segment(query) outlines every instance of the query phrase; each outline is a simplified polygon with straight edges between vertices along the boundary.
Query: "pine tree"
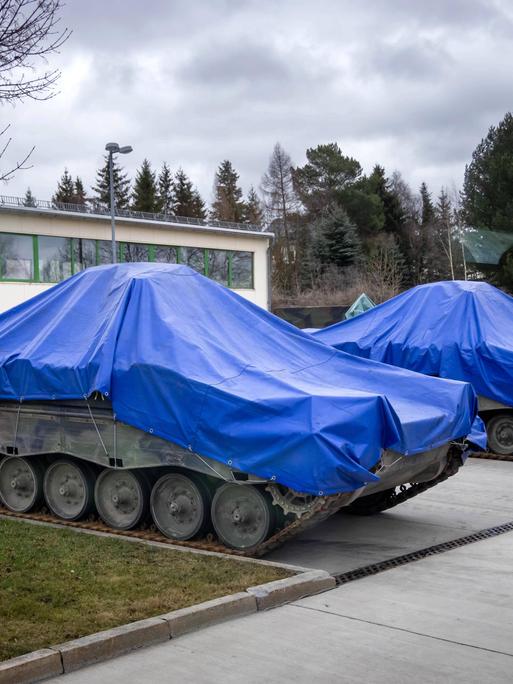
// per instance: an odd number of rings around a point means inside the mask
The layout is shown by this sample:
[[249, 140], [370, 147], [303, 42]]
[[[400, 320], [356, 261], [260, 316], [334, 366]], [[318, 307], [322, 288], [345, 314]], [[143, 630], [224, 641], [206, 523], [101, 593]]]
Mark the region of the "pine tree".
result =
[[[115, 160], [113, 162], [113, 179], [115, 204], [118, 209], [128, 208], [130, 195], [130, 182]], [[110, 207], [110, 189], [109, 166], [109, 158], [107, 154], [105, 157], [105, 163], [97, 172], [96, 186], [92, 187], [96, 195], [97, 202], [105, 207]]]
[[154, 172], [152, 171], [150, 163], [147, 159], [144, 159], [140, 168], [137, 172], [132, 193], [132, 201], [131, 208], [135, 211], [150, 213], [157, 213], [159, 205], [157, 185]]
[[495, 230], [511, 231], [513, 223], [513, 116], [509, 111], [497, 127], [492, 126], [473, 152], [471, 164], [466, 166], [462, 196], [464, 218], [467, 224], [474, 227]]
[[328, 206], [339, 201], [341, 193], [354, 183], [361, 176], [362, 168], [358, 161], [353, 158], [344, 155], [337, 143], [320, 144], [315, 148], [310, 148], [306, 150], [307, 162], [303, 167], [298, 167], [293, 170], [294, 187], [306, 209], [314, 217], [320, 213]]
[[435, 210], [436, 220], [438, 231], [438, 237], [443, 251], [447, 257], [449, 263], [449, 267], [452, 280], [455, 280], [455, 275], [453, 259], [453, 215], [451, 203], [446, 190], [442, 187]]
[[261, 202], [253, 186], [251, 186], [244, 204], [243, 213], [243, 222], [246, 223], [257, 226], [261, 226], [263, 219], [263, 211]]
[[196, 218], [205, 218], [206, 213], [204, 203], [197, 190], [194, 188], [192, 183], [183, 169], [179, 168], [174, 177], [174, 209], [177, 216]]
[[421, 225], [424, 226], [429, 225], [434, 221], [435, 217], [435, 211], [432, 200], [431, 195], [425, 182], [422, 182], [420, 187], [421, 207]]
[[61, 203], [73, 203], [75, 195], [75, 188], [73, 180], [66, 167], [58, 184], [56, 192], [53, 196], [52, 201], [54, 204]]
[[174, 187], [173, 178], [169, 166], [164, 161], [158, 180], [158, 211], [162, 213], [171, 215], [175, 213], [175, 208]]
[[332, 205], [321, 219], [316, 222], [314, 233], [317, 235], [317, 254], [322, 264], [326, 266], [331, 265], [342, 268], [355, 263], [362, 257], [361, 244], [355, 224], [351, 222], [346, 211], [338, 205]]
[[86, 195], [83, 183], [80, 177], [77, 176], [75, 180], [74, 189], [74, 197], [73, 202], [80, 205], [86, 205]]
[[197, 189], [193, 189], [192, 210], [192, 217], [200, 219], [205, 219], [207, 216], [207, 212], [205, 203]]
[[383, 228], [387, 233], [399, 234], [405, 221], [405, 216], [399, 196], [394, 191], [391, 181], [386, 177], [384, 168], [380, 165], [376, 164], [368, 180], [370, 189], [379, 196], [383, 204], [384, 221]]
[[238, 185], [239, 176], [229, 160], [224, 160], [219, 166], [215, 175], [214, 188], [214, 200], [212, 206], [211, 213], [212, 219], [237, 222], [241, 222], [243, 217], [243, 211], [242, 190]]
[[36, 207], [37, 205], [37, 201], [35, 197], [33, 195], [31, 191], [30, 187], [28, 187], [24, 198], [23, 205], [26, 207]]

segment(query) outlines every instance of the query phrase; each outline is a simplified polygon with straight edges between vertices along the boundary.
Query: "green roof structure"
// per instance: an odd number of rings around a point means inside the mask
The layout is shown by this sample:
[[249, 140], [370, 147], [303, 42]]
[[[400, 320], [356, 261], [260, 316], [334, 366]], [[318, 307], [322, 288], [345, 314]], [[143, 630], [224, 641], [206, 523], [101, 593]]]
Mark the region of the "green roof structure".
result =
[[472, 229], [462, 235], [461, 240], [464, 246], [465, 258], [467, 262], [481, 266], [492, 267], [498, 266], [501, 258], [504, 253], [513, 246], [513, 233], [492, 231], [484, 229]]
[[362, 293], [353, 303], [346, 313], [344, 318], [347, 319], [352, 318], [358, 315], [375, 306], [375, 303], [365, 294], [367, 293]]

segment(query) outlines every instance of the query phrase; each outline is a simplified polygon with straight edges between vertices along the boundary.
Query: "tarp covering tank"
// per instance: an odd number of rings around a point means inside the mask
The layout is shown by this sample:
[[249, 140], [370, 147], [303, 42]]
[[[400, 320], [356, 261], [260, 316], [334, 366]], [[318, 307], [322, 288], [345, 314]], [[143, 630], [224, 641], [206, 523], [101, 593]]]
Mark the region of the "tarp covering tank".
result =
[[0, 316], [0, 398], [18, 401], [84, 398], [97, 391], [110, 399], [118, 420], [255, 475], [279, 482], [298, 491], [318, 494], [351, 491], [378, 478], [369, 470], [376, 464], [384, 447], [405, 454], [419, 453], [468, 434], [478, 406], [471, 385], [426, 377], [353, 357], [330, 348], [186, 266], [136, 263], [92, 268], [78, 274]]
[[484, 282], [460, 281], [445, 281], [415, 287], [381, 304], [357, 317], [314, 332], [313, 337], [333, 347], [367, 359], [371, 359], [430, 375], [470, 382], [478, 394], [504, 404], [513, 405], [513, 297]]

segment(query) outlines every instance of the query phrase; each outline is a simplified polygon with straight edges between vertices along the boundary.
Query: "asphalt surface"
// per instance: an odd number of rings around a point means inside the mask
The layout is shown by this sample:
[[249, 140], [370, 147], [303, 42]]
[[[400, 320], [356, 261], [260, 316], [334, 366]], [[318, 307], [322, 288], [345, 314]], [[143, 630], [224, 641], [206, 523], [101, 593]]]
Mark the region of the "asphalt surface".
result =
[[[513, 671], [513, 533], [508, 533], [375, 575], [277, 609], [225, 623], [52, 680], [56, 683], [83, 684], [93, 681], [126, 684], [145, 682], [284, 682], [364, 682], [368, 683], [437, 682], [511, 682]], [[471, 460], [459, 474], [429, 492], [378, 516], [365, 518], [339, 515], [268, 557], [291, 563], [341, 572], [429, 546], [513, 520], [513, 463]]]

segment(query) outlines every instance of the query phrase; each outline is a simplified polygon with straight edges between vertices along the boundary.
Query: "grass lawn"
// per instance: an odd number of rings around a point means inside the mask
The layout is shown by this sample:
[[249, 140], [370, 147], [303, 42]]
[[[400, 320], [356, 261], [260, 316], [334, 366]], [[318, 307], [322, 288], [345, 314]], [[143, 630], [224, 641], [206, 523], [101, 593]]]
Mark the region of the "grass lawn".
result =
[[38, 649], [136, 620], [156, 615], [245, 589], [249, 586], [288, 576], [287, 571], [261, 565], [156, 548], [147, 545], [30, 524], [22, 521], [0, 519], [0, 661]]

